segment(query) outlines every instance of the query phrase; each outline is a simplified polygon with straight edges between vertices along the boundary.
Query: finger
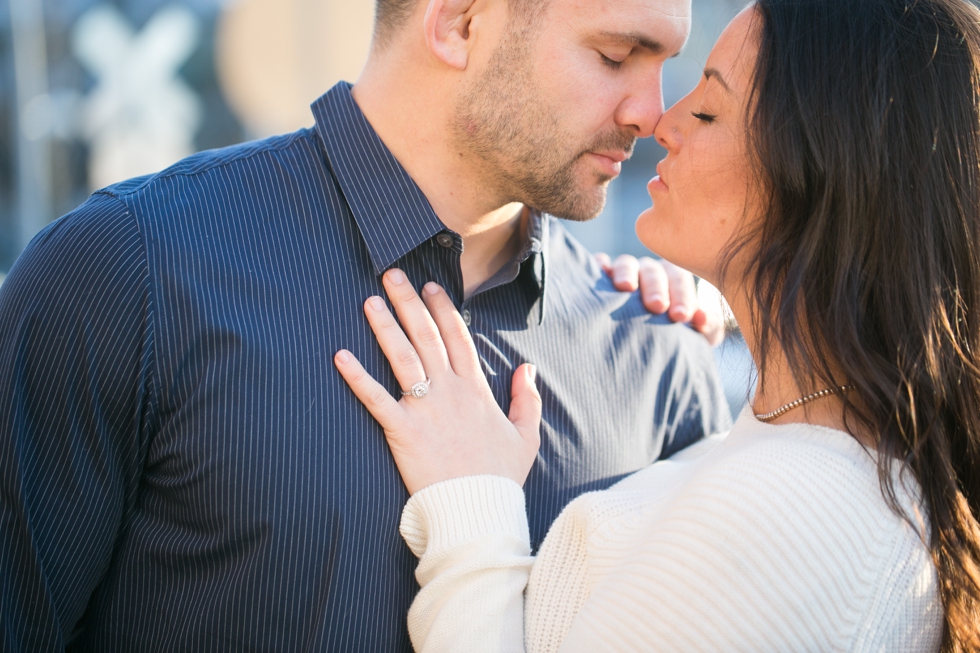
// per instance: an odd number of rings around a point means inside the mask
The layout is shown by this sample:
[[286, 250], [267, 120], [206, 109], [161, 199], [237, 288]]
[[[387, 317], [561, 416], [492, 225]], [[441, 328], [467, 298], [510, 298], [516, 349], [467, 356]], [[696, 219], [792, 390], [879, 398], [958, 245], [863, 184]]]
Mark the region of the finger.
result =
[[663, 265], [667, 274], [670, 294], [668, 315], [673, 322], [688, 322], [699, 307], [694, 279], [691, 273], [664, 260]]
[[692, 328], [700, 333], [704, 334], [704, 329], [707, 325], [708, 319], [706, 311], [703, 309], [698, 309], [692, 317], [688, 324]]
[[395, 376], [402, 389], [407, 390], [415, 384], [426, 380], [432, 373], [424, 368], [415, 348], [409, 340], [381, 297], [371, 297], [365, 304], [365, 314], [383, 352], [390, 363]]
[[400, 423], [404, 421], [404, 412], [402, 408], [383, 386], [373, 379], [351, 353], [346, 350], [342, 350], [335, 355], [335, 365], [351, 389], [372, 415], [386, 431], [395, 431]]
[[618, 290], [626, 292], [632, 292], [638, 289], [639, 285], [638, 273], [639, 271], [639, 263], [635, 256], [628, 255], [620, 255], [614, 264], [613, 269], [613, 279], [614, 285]]
[[712, 347], [720, 346], [724, 341], [727, 335], [723, 317], [720, 308], [713, 310], [709, 307], [698, 309], [689, 324], [704, 336]]
[[540, 430], [542, 410], [542, 401], [536, 385], [536, 370], [534, 366], [525, 364], [518, 368], [513, 376], [512, 389], [512, 399], [509, 415], [509, 419], [527, 443], [537, 449], [540, 445]]
[[474, 378], [476, 374], [483, 375], [478, 355], [469, 330], [453, 303], [442, 287], [434, 283], [429, 283], [423, 289], [423, 298], [441, 334], [446, 347], [452, 369], [457, 375], [468, 378]]
[[439, 330], [426, 307], [404, 273], [397, 269], [391, 269], [384, 275], [383, 283], [405, 333], [413, 345], [427, 373], [431, 375], [438, 375], [450, 369], [449, 359]]
[[669, 296], [669, 283], [666, 271], [662, 263], [649, 257], [645, 257], [640, 260], [639, 279], [640, 292], [643, 303], [649, 312], [656, 314], [663, 314], [670, 307]]
[[612, 278], [613, 268], [612, 262], [608, 254], [600, 252], [595, 254], [594, 257], [599, 264], [603, 271], [605, 273]]

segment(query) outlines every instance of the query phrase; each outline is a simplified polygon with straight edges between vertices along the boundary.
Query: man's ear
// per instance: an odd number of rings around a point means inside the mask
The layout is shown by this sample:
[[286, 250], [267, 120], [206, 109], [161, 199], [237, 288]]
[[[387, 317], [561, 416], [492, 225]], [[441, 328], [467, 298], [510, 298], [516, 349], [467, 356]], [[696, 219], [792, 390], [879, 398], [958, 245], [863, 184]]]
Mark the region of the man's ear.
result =
[[470, 11], [477, 0], [429, 0], [424, 23], [427, 46], [434, 56], [448, 65], [464, 71], [468, 64], [471, 43], [470, 30], [472, 17]]

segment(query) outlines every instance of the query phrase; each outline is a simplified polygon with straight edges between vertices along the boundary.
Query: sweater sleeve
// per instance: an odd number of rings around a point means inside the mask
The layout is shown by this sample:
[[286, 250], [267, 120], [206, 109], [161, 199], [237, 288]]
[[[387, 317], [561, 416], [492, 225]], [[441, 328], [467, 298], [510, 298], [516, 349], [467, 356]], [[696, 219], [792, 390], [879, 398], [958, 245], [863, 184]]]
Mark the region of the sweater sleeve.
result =
[[523, 491], [515, 482], [500, 477], [480, 476], [456, 479], [431, 486], [415, 494], [405, 508], [400, 530], [409, 547], [421, 559], [416, 574], [422, 589], [411, 607], [408, 623], [412, 643], [418, 653], [434, 653], [464, 651], [476, 653], [524, 653], [524, 591], [533, 561], [530, 555], [530, 543]]

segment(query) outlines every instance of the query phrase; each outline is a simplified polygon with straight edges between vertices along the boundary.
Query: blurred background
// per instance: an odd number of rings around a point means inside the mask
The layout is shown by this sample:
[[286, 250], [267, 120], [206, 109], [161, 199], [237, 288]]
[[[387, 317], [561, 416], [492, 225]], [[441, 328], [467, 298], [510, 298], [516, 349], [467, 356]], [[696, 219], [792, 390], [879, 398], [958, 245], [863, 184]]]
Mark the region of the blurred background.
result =
[[[340, 79], [355, 81], [369, 49], [374, 0], [0, 0], [0, 282], [23, 248], [44, 225], [82, 203], [92, 191], [128, 178], [157, 171], [194, 152], [295, 130], [314, 123], [308, 106]], [[608, 206], [599, 220], [569, 226], [594, 252], [647, 254], [634, 233], [634, 219], [650, 202], [645, 188], [664, 152], [652, 139], [641, 141], [621, 177], [611, 184]], [[669, 106], [696, 86], [707, 54], [729, 20], [746, 4], [746, 0], [694, 0], [693, 30], [685, 53], [668, 63], [664, 77], [665, 102]], [[733, 415], [745, 404], [753, 368], [737, 329], [716, 352]], [[716, 302], [720, 299], [705, 286], [703, 301]]]

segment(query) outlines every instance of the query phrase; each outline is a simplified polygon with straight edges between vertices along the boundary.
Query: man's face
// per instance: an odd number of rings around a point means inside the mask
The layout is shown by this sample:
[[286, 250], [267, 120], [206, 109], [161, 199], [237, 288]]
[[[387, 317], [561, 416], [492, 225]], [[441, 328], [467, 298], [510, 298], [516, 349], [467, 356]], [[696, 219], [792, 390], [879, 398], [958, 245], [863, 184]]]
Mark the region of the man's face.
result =
[[663, 63], [682, 48], [690, 29], [690, 0], [552, 0], [531, 26], [514, 19], [490, 59], [459, 94], [455, 111], [454, 137], [460, 150], [477, 155], [486, 167], [488, 181], [505, 201], [516, 201], [563, 218], [582, 221], [596, 217], [604, 206], [608, 183], [620, 173], [621, 161], [629, 157], [637, 138], [650, 136], [663, 112], [661, 81]]

